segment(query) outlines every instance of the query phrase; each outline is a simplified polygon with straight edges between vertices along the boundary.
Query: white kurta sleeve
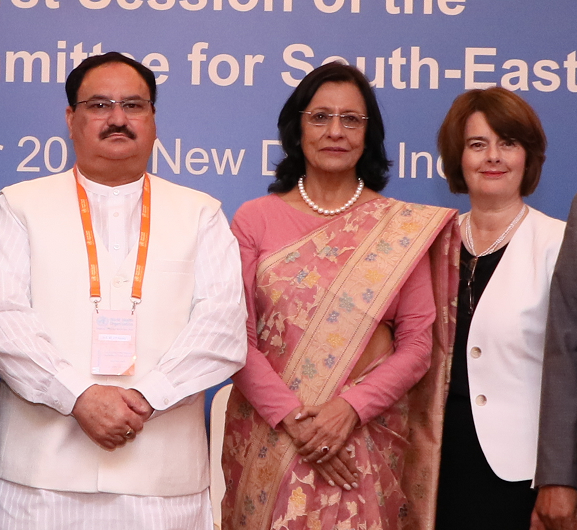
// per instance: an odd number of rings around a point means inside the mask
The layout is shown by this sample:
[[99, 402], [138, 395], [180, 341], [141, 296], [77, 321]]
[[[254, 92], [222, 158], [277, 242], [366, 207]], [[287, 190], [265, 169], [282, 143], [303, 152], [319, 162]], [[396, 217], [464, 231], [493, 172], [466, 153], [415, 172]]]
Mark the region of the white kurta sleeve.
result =
[[245, 365], [247, 347], [246, 328], [246, 308], [243, 291], [240, 256], [237, 242], [230, 230], [223, 212], [219, 209], [216, 213], [206, 214], [200, 225], [198, 237], [198, 250], [194, 268], [195, 286], [192, 312], [188, 323], [154, 369], [132, 387], [141, 392], [154, 409], [163, 410], [174, 405], [183, 399], [193, 395], [225, 380]]
[[61, 357], [52, 343], [50, 336], [32, 307], [30, 289], [30, 249], [27, 230], [14, 215], [9, 206], [4, 195], [0, 195], [0, 377], [9, 385], [12, 390], [28, 401], [49, 406], [64, 414], [70, 414], [78, 396], [94, 383], [87, 377], [83, 376]]

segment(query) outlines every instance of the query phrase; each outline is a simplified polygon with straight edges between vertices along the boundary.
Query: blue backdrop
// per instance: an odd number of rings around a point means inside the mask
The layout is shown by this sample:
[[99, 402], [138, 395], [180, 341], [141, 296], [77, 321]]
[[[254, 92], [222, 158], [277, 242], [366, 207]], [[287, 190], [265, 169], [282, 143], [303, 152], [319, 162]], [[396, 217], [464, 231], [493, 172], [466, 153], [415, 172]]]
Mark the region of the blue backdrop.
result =
[[300, 79], [313, 68], [337, 56], [362, 68], [373, 82], [383, 113], [387, 133], [386, 146], [394, 165], [385, 194], [412, 201], [467, 209], [467, 198], [449, 194], [436, 151], [436, 132], [454, 97], [465, 90], [497, 84], [518, 92], [539, 112], [550, 144], [540, 186], [528, 202], [546, 213], [564, 219], [577, 186], [575, 177], [577, 77], [577, 2], [573, 0], [281, 0], [0, 0], [0, 186], [68, 169], [75, 160], [64, 120], [66, 74], [89, 54], [118, 50], [148, 64], [156, 73], [159, 85], [157, 109], [158, 138], [149, 169], [167, 179], [208, 192], [222, 201], [229, 220], [242, 202], [265, 193], [280, 152], [276, 143], [276, 120], [281, 106]]

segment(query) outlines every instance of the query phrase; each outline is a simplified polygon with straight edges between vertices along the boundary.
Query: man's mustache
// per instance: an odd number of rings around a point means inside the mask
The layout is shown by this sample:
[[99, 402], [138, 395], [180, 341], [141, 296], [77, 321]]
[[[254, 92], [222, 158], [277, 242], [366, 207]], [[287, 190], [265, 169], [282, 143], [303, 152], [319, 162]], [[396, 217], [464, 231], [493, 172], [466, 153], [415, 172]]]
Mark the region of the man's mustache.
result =
[[105, 130], [100, 134], [100, 139], [104, 139], [114, 134], [123, 134], [132, 140], [136, 139], [136, 134], [132, 131], [125, 125], [120, 126], [112, 125]]

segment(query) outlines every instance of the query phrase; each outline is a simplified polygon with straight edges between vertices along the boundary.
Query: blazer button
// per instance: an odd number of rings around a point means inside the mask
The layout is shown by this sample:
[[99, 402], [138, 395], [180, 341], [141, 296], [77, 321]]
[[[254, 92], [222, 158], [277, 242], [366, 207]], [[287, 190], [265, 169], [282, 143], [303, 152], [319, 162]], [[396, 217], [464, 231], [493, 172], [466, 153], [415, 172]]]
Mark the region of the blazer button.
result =
[[114, 287], [119, 288], [122, 286], [125, 281], [126, 280], [122, 277], [118, 276], [113, 279], [113, 283], [112, 281]]
[[481, 349], [478, 347], [474, 347], [472, 348], [471, 349], [470, 354], [472, 358], [476, 359], [480, 357], [482, 353]]
[[478, 395], [475, 399], [475, 403], [479, 406], [483, 406], [487, 403], [487, 399], [486, 396], [481, 394], [482, 395]]

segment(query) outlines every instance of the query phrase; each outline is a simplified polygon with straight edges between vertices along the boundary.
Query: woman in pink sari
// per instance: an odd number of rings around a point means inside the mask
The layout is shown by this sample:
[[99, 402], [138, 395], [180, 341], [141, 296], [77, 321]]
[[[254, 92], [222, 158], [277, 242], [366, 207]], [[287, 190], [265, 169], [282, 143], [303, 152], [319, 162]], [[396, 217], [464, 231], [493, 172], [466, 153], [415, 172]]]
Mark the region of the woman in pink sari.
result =
[[227, 489], [223, 505], [223, 530], [313, 529], [318, 530], [432, 528], [447, 357], [452, 340], [458, 257], [456, 211], [405, 203], [381, 197], [389, 165], [384, 148], [384, 129], [376, 98], [365, 77], [356, 68], [332, 62], [308, 74], [288, 100], [279, 117], [280, 138], [287, 157], [279, 164], [270, 195], [244, 204], [236, 214], [232, 227], [240, 243], [249, 316], [249, 353], [246, 367], [234, 377], [235, 386], [228, 405], [223, 457]]

